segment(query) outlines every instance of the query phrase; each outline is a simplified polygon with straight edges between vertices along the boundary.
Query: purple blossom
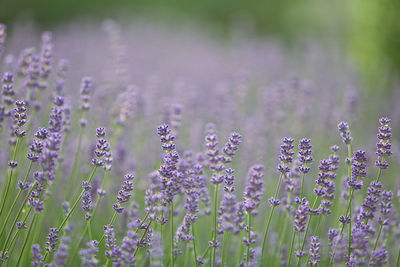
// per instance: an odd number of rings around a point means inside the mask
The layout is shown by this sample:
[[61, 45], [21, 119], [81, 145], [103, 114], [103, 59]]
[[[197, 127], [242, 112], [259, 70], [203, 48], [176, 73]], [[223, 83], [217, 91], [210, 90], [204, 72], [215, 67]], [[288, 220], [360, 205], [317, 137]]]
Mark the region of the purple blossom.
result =
[[354, 152], [352, 160], [351, 173], [351, 177], [348, 182], [349, 187], [353, 187], [356, 190], [362, 189], [361, 188], [363, 184], [363, 180], [361, 180], [367, 176], [366, 169], [367, 165], [366, 164], [367, 160], [366, 156], [366, 152], [362, 150], [358, 150]]
[[[14, 76], [12, 73], [6, 72], [5, 72], [2, 79], [3, 86], [2, 87], [2, 101], [5, 103], [6, 107], [10, 107], [14, 103], [15, 99], [14, 82]], [[6, 111], [5, 115], [8, 116], [10, 115], [9, 111]], [[0, 30], [1, 32], [1, 28]]]
[[247, 184], [244, 193], [244, 203], [246, 211], [254, 215], [258, 213], [257, 209], [262, 199], [264, 191], [263, 187], [263, 183], [262, 179], [264, 175], [263, 172], [265, 167], [261, 165], [255, 165], [250, 168], [248, 173]]
[[309, 202], [307, 201], [306, 200], [304, 204], [300, 204], [297, 210], [296, 211], [294, 219], [294, 230], [297, 232], [304, 232], [305, 230], [309, 215]]
[[98, 265], [99, 264], [99, 260], [96, 258], [96, 254], [97, 254], [99, 250], [98, 247], [98, 241], [94, 240], [93, 240], [87, 243], [87, 249], [81, 249], [79, 252], [80, 257], [82, 265], [86, 267], [94, 267]]
[[100, 127], [96, 129], [96, 134], [97, 138], [96, 149], [94, 152], [95, 158], [92, 159], [92, 163], [97, 166], [99, 167], [103, 167], [104, 165], [104, 160], [106, 156], [106, 155], [111, 149], [109, 143], [104, 139], [106, 134], [104, 127]]
[[45, 250], [49, 253], [54, 253], [56, 250], [58, 239], [59, 238], [58, 234], [58, 230], [55, 228], [50, 228], [49, 231], [49, 235], [48, 233], [47, 240]]
[[379, 132], [377, 136], [378, 140], [376, 153], [378, 157], [375, 163], [378, 168], [382, 169], [386, 169], [388, 168], [388, 164], [386, 160], [386, 159], [390, 157], [392, 153], [391, 150], [391, 145], [390, 140], [392, 136], [392, 132], [391, 134], [392, 129], [389, 127], [390, 119], [386, 117], [383, 117], [379, 119], [380, 126], [378, 129]]
[[131, 197], [131, 192], [134, 188], [133, 185], [134, 175], [132, 174], [127, 174], [124, 176], [124, 180], [120, 191], [118, 192], [117, 201], [118, 202], [113, 205], [114, 210], [120, 213], [123, 211], [123, 207], [120, 205], [129, 201]]
[[351, 132], [350, 132], [348, 123], [343, 121], [338, 124], [338, 129], [344, 143], [348, 145], [351, 143], [352, 139], [351, 135], [350, 137]]
[[319, 264], [320, 260], [320, 244], [318, 236], [313, 236], [311, 237], [310, 252], [310, 256], [309, 263], [311, 266], [315, 266]]
[[32, 244], [31, 254], [32, 260], [31, 262], [32, 266], [41, 266], [43, 265], [43, 261], [44, 257], [42, 254], [42, 251], [39, 244], [34, 244], [33, 246]]
[[121, 250], [116, 244], [116, 242], [113, 225], [105, 225], [104, 227], [105, 247], [106, 247], [105, 256], [111, 259], [114, 264], [114, 265], [120, 263]]
[[54, 256], [54, 261], [55, 259], [56, 266], [65, 266], [67, 262], [68, 254], [70, 239], [69, 237], [62, 237], [60, 241], [60, 244], [57, 251]]
[[370, 266], [375, 267], [382, 266], [386, 265], [388, 256], [388, 252], [384, 249], [378, 249], [374, 251], [373, 251], [370, 262]]
[[294, 140], [295, 139], [286, 137], [282, 139], [283, 144], [280, 147], [280, 153], [279, 160], [280, 158], [280, 163], [277, 168], [279, 172], [283, 173], [287, 173], [291, 170], [290, 169], [288, 165], [289, 164], [293, 162], [293, 157], [294, 153], [293, 150], [294, 146], [293, 145]]
[[360, 209], [360, 220], [363, 221], [372, 220], [374, 217], [374, 212], [375, 212], [377, 208], [377, 204], [381, 195], [381, 192], [382, 184], [378, 182], [372, 181], [370, 185], [367, 190], [367, 195]]
[[304, 173], [308, 173], [310, 170], [310, 168], [305, 165], [313, 162], [313, 159], [311, 155], [312, 153], [312, 149], [311, 151], [312, 145], [310, 144], [311, 140], [309, 139], [304, 138], [300, 140], [299, 147], [298, 158], [301, 164], [302, 164], [299, 168], [300, 171]]

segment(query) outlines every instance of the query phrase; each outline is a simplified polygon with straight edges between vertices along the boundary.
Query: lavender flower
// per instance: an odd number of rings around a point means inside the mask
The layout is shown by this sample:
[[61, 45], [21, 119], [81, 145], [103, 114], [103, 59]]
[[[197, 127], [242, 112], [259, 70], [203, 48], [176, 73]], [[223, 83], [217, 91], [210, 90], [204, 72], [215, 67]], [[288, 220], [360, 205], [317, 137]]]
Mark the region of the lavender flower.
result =
[[378, 220], [379, 223], [383, 225], [387, 225], [389, 222], [389, 214], [391, 213], [392, 205], [393, 192], [392, 191], [388, 191], [384, 190], [382, 194], [382, 200], [380, 204], [380, 208], [381, 216]]
[[301, 203], [296, 211], [294, 221], [294, 230], [297, 232], [304, 232], [305, 230], [309, 215], [310, 210], [309, 206], [309, 202], [306, 200]]
[[386, 265], [387, 261], [388, 254], [386, 250], [384, 249], [378, 249], [373, 252], [370, 263], [370, 266], [375, 267], [382, 266]]
[[313, 236], [311, 237], [310, 252], [310, 258], [309, 263], [311, 266], [315, 266], [319, 264], [320, 260], [320, 244], [318, 236]]
[[378, 182], [372, 181], [370, 185], [367, 190], [367, 195], [360, 209], [360, 220], [363, 221], [367, 222], [368, 220], [372, 220], [374, 217], [374, 212], [376, 211], [377, 207], [376, 207], [380, 197], [381, 193], [382, 184]]
[[175, 144], [173, 144], [174, 136], [170, 134], [170, 130], [168, 129], [168, 125], [163, 125], [158, 128], [158, 133], [161, 138], [162, 148], [165, 150], [166, 154], [164, 155], [163, 162], [158, 172], [163, 186], [162, 193], [164, 197], [164, 201], [163, 205], [166, 205], [172, 202], [174, 196], [180, 192], [180, 186], [182, 174], [177, 171], [177, 165], [179, 160], [179, 156], [175, 150]]
[[96, 149], [94, 152], [95, 158], [92, 159], [92, 163], [97, 166], [100, 167], [104, 166], [104, 159], [106, 155], [111, 149], [109, 143], [104, 139], [106, 134], [104, 127], [100, 127], [96, 129], [96, 135], [98, 139], [97, 140]]
[[224, 155], [222, 159], [225, 164], [230, 163], [236, 152], [241, 142], [241, 138], [242, 138], [240, 134], [234, 132], [231, 135], [228, 142], [227, 142], [222, 150], [222, 151]]
[[282, 173], [287, 173], [291, 170], [290, 169], [288, 165], [289, 164], [293, 162], [293, 157], [294, 153], [293, 150], [294, 146], [293, 145], [294, 140], [295, 139], [286, 137], [282, 139], [283, 144], [280, 147], [280, 153], [281, 153], [279, 158], [280, 160], [280, 164], [279, 164], [277, 169]]
[[54, 253], [56, 250], [58, 239], [58, 230], [55, 228], [50, 228], [49, 231], [49, 235], [48, 233], [47, 240], [45, 250], [49, 253]]
[[114, 264], [114, 265], [120, 263], [120, 259], [121, 249], [116, 245], [116, 241], [114, 231], [113, 225], [105, 225], [104, 228], [104, 234], [106, 246], [106, 250], [105, 253], [106, 257], [110, 258]]
[[299, 152], [298, 158], [302, 165], [299, 168], [299, 170], [303, 173], [308, 173], [310, 170], [310, 168], [306, 165], [314, 161], [311, 155], [312, 151], [311, 149], [312, 147], [311, 143], [310, 145], [311, 140], [309, 139], [303, 138], [305, 139], [301, 139], [299, 145]]
[[[12, 73], [6, 72], [5, 72], [2, 79], [3, 86], [2, 89], [2, 94], [3, 96], [2, 100], [6, 105], [6, 107], [8, 107], [12, 105], [14, 103], [15, 99], [14, 82], [14, 77]], [[6, 115], [10, 114], [9, 113], [7, 110]]]
[[81, 260], [82, 265], [86, 267], [94, 267], [98, 265], [99, 264], [99, 260], [96, 257], [97, 252], [98, 254], [98, 241], [94, 240], [93, 240], [89, 242], [88, 241], [87, 246], [89, 248], [80, 250], [79, 253]]
[[361, 189], [363, 182], [361, 179], [366, 177], [367, 176], [366, 169], [366, 163], [367, 159], [366, 156], [366, 152], [361, 150], [358, 150], [354, 152], [352, 161], [351, 174], [351, 178], [348, 182], [349, 187], [353, 187], [356, 191], [357, 190]]
[[259, 165], [255, 165], [250, 168], [248, 175], [246, 188], [244, 192], [244, 204], [247, 212], [252, 213], [250, 214], [255, 215], [259, 212], [255, 209], [257, 209], [261, 201], [264, 192], [263, 187], [263, 183], [262, 179], [264, 175], [263, 172], [265, 166]]
[[124, 238], [123, 238], [121, 246], [121, 254], [120, 256], [122, 263], [127, 265], [128, 266], [135, 266], [136, 262], [136, 258], [134, 256], [135, 250], [136, 252], [136, 247], [138, 243], [139, 235], [135, 233], [134, 228], [132, 224], [128, 224], [128, 226], [129, 230]]
[[391, 145], [390, 140], [392, 136], [391, 131], [392, 129], [389, 127], [390, 119], [386, 117], [383, 117], [379, 119], [380, 126], [381, 125], [378, 129], [379, 132], [377, 136], [378, 138], [377, 149], [376, 153], [378, 157], [375, 163], [378, 168], [382, 169], [386, 169], [388, 168], [388, 164], [386, 160], [386, 159], [390, 157], [392, 153], [391, 150]]
[[39, 74], [40, 78], [39, 83], [39, 88], [43, 90], [47, 88], [47, 80], [51, 72], [53, 55], [52, 49], [53, 51], [52, 34], [49, 32], [44, 32], [42, 35], [42, 40], [40, 58], [40, 69]]
[[43, 260], [44, 258], [42, 254], [42, 251], [39, 244], [36, 244], [32, 245], [31, 256], [32, 254], [32, 260], [31, 262], [32, 266], [42, 266], [43, 264]]
[[91, 77], [84, 77], [82, 80], [81, 84], [80, 95], [81, 101], [81, 105], [80, 107], [82, 111], [82, 116], [80, 120], [80, 126], [85, 127], [87, 123], [86, 117], [86, 113], [90, 108], [90, 95], [92, 90], [94, 89], [93, 80]]
[[124, 176], [124, 180], [120, 191], [118, 192], [117, 201], [118, 202], [113, 205], [113, 209], [119, 213], [120, 213], [125, 209], [120, 205], [127, 202], [128, 202], [131, 197], [131, 192], [133, 189], [133, 185], [134, 175], [132, 174], [128, 174]]
[[54, 256], [54, 261], [55, 259], [56, 266], [65, 266], [67, 262], [68, 254], [70, 239], [69, 237], [64, 237], [62, 238], [61, 238], [59, 247], [57, 251]]
[[351, 135], [350, 137], [351, 132], [350, 132], [348, 123], [343, 121], [338, 124], [338, 126], [339, 132], [342, 138], [342, 140], [345, 144], [349, 145], [351, 143], [352, 139]]
[[[222, 158], [222, 157], [218, 148], [218, 139], [215, 130], [215, 126], [212, 124], [208, 124], [207, 127], [207, 134], [205, 138], [206, 155], [208, 156], [210, 170], [218, 172], [222, 171], [224, 167], [223, 163], [221, 162]], [[221, 175], [214, 174], [212, 178], [211, 177], [211, 182], [215, 184], [218, 184], [223, 182], [223, 177], [219, 176]]]
[[314, 192], [317, 196], [322, 197], [321, 205], [317, 211], [312, 211], [312, 213], [321, 213], [327, 215], [331, 213], [330, 209], [333, 204], [334, 195], [335, 191], [335, 184], [333, 179], [336, 178], [336, 174], [332, 172], [332, 162], [329, 160], [321, 160], [319, 167], [318, 177], [315, 182], [316, 184], [316, 188], [314, 188]]

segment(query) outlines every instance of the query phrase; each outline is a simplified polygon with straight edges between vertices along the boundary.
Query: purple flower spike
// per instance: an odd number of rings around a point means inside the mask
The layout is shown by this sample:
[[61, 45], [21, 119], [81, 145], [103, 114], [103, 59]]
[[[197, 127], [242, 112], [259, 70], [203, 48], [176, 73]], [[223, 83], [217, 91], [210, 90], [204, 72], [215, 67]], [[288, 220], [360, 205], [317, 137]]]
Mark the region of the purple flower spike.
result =
[[385, 160], [390, 157], [392, 153], [391, 150], [391, 145], [390, 140], [392, 136], [392, 132], [391, 134], [392, 129], [389, 127], [390, 119], [386, 117], [384, 117], [379, 120], [380, 126], [378, 129], [379, 132], [377, 136], [378, 140], [376, 153], [378, 157], [375, 163], [378, 168], [383, 169], [387, 169], [388, 167], [388, 162]]
[[280, 163], [277, 168], [279, 172], [283, 173], [287, 173], [291, 170], [288, 166], [288, 164], [292, 163], [293, 159], [294, 152], [293, 151], [294, 146], [293, 145], [294, 140], [295, 139], [286, 137], [282, 139], [283, 144], [280, 147], [280, 155], [279, 160], [280, 158]]
[[310, 252], [310, 258], [309, 263], [311, 266], [315, 266], [319, 264], [320, 260], [320, 244], [319, 239], [317, 236], [313, 236], [311, 237]]
[[264, 166], [260, 165], [255, 165], [250, 168], [248, 173], [247, 184], [246, 188], [244, 192], [244, 201], [245, 207], [247, 212], [249, 212], [254, 215], [258, 213], [257, 209], [260, 203], [263, 196], [264, 191], [263, 186], [263, 179], [262, 181], [263, 176]]
[[348, 145], [349, 144], [351, 143], [352, 139], [350, 135], [351, 133], [349, 129], [349, 126], [347, 122], [343, 122], [343, 121], [338, 124], [338, 126], [339, 132], [341, 136], [344, 143]]

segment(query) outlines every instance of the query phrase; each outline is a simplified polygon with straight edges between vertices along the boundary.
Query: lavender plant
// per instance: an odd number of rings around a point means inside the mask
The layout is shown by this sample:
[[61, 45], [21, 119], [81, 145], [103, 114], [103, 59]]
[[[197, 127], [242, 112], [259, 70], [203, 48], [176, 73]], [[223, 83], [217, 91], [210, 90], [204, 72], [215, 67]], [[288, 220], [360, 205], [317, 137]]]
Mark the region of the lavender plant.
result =
[[[59, 30], [43, 33], [37, 46], [19, 51], [13, 45], [18, 32], [6, 32], [7, 27], [0, 23], [1, 78], [0, 121], [1, 196], [0, 211], [0, 266], [247, 266], [397, 266], [400, 260], [399, 236], [400, 210], [397, 179], [399, 170], [398, 135], [398, 115], [391, 113], [392, 120], [385, 116], [378, 120], [377, 143], [369, 141], [376, 128], [370, 116], [360, 116], [357, 109], [367, 112], [366, 105], [355, 106], [356, 102], [342, 97], [350, 94], [338, 80], [354, 85], [356, 79], [346, 78], [350, 68], [345, 64], [339, 67], [323, 53], [299, 51], [300, 65], [262, 40], [243, 40], [224, 49], [199, 34], [195, 39], [185, 39], [192, 48], [187, 54], [182, 46], [182, 36], [164, 29], [168, 34], [161, 38], [159, 32], [148, 27], [149, 37], [135, 27], [131, 29], [143, 39], [134, 39], [115, 23], [108, 20], [104, 25], [105, 32], [76, 30], [80, 35]], [[305, 77], [287, 78], [288, 69], [295, 66]], [[77, 57], [69, 48], [78, 42], [86, 57]], [[165, 44], [166, 55], [157, 54], [160, 42]], [[310, 59], [316, 57], [330, 62], [323, 66]], [[99, 38], [109, 39], [86, 47], [87, 43]], [[330, 146], [342, 140], [344, 147]], [[350, 95], [361, 94], [357, 87]], [[229, 136], [221, 146], [221, 136]], [[374, 113], [381, 113], [376, 104]], [[260, 55], [266, 55], [265, 63]]]

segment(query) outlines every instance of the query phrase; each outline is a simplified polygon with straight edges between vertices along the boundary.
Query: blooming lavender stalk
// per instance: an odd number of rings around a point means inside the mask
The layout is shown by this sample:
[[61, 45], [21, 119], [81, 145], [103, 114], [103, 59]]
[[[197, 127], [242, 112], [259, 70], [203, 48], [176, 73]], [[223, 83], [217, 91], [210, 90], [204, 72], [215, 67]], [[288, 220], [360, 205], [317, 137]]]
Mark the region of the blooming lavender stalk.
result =
[[93, 240], [89, 242], [88, 241], [87, 246], [89, 248], [80, 250], [79, 253], [81, 260], [83, 266], [88, 267], [94, 267], [98, 265], [99, 264], [99, 260], [96, 257], [97, 252], [98, 254], [98, 246], [99, 242], [95, 240]]
[[261, 265], [263, 265], [263, 262], [265, 254], [265, 246], [267, 238], [269, 233], [269, 229], [274, 212], [275, 208], [280, 204], [280, 200], [278, 199], [278, 195], [283, 176], [284, 178], [290, 170], [289, 166], [293, 161], [293, 157], [294, 153], [293, 150], [294, 146], [293, 145], [294, 139], [286, 137], [282, 139], [283, 144], [281, 145], [280, 150], [281, 154], [279, 158], [280, 159], [280, 163], [277, 168], [280, 173], [279, 180], [275, 192], [274, 196], [269, 199], [269, 203], [270, 203], [272, 207], [267, 223], [265, 230], [263, 239], [261, 255], [262, 255]]
[[380, 126], [378, 129], [379, 132], [377, 136], [378, 140], [376, 153], [378, 157], [376, 161], [375, 160], [375, 165], [379, 168], [378, 175], [376, 179], [377, 182], [379, 182], [381, 175], [382, 170], [388, 168], [388, 164], [387, 160], [391, 155], [392, 154], [391, 149], [391, 145], [390, 140], [392, 136], [391, 132], [391, 128], [389, 127], [390, 119], [386, 117], [383, 117], [379, 119]]
[[[80, 124], [80, 129], [78, 138], [78, 142], [74, 157], [74, 160], [72, 165], [72, 169], [68, 180], [71, 181], [77, 176], [78, 168], [78, 164], [80, 156], [81, 151], [82, 139], [87, 122], [86, 116], [90, 108], [90, 94], [94, 88], [93, 79], [90, 77], [84, 77], [81, 82], [80, 91], [80, 95], [81, 103], [80, 107], [81, 111], [81, 117], [79, 122]], [[69, 187], [67, 189], [67, 195], [71, 195], [71, 189], [72, 191], [71, 183], [69, 183]]]
[[121, 252], [121, 248], [120, 248], [116, 245], [116, 241], [117, 241], [115, 238], [114, 229], [113, 225], [105, 225], [104, 228], [104, 234], [105, 238], [106, 248], [105, 254], [107, 258], [107, 261], [105, 266], [108, 266], [108, 264], [110, 260], [112, 261], [114, 266], [121, 266], [121, 258], [120, 260]]
[[[248, 223], [247, 227], [248, 235], [243, 241], [245, 246], [247, 246], [246, 261], [246, 266], [249, 266], [250, 255], [254, 255], [254, 251], [250, 246], [256, 242], [252, 237], [252, 215], [257, 215], [258, 211], [257, 209], [262, 199], [264, 191], [263, 188], [263, 183], [262, 179], [264, 175], [263, 172], [265, 166], [259, 165], [255, 165], [250, 168], [248, 176], [247, 186], [244, 192], [244, 205], [247, 213], [248, 219]], [[250, 260], [254, 263], [254, 257]]]
[[6, 185], [3, 190], [2, 198], [2, 202], [0, 210], [0, 219], [3, 212], [5, 206], [5, 202], [7, 201], [10, 189], [13, 183], [13, 177], [15, 170], [19, 163], [16, 160], [17, 152], [19, 145], [21, 139], [25, 136], [26, 132], [21, 128], [26, 124], [27, 116], [26, 112], [27, 110], [26, 105], [24, 101], [16, 101], [15, 104], [14, 115], [13, 113], [14, 119], [13, 126], [14, 130], [13, 132], [17, 138], [10, 161], [8, 163], [9, 169], [9, 173]]
[[[305, 232], [307, 223], [309, 216], [310, 212], [309, 203], [304, 197], [300, 202], [297, 210], [296, 211], [294, 221], [293, 231], [288, 260], [288, 262], [287, 266], [290, 266], [293, 251], [294, 243], [295, 238], [296, 234], [301, 235], [301, 233]], [[306, 254], [305, 253], [299, 243], [298, 251], [295, 252], [296, 256], [300, 258], [304, 256]]]
[[174, 229], [173, 220], [174, 210], [173, 199], [176, 194], [178, 194], [181, 189], [181, 181], [182, 175], [177, 170], [177, 164], [179, 159], [179, 155], [175, 150], [175, 146], [174, 141], [175, 137], [171, 134], [171, 130], [165, 124], [158, 127], [157, 132], [160, 137], [160, 140], [162, 144], [162, 149], [164, 150], [165, 154], [163, 159], [163, 163], [160, 167], [158, 172], [160, 176], [162, 185], [163, 185], [162, 192], [164, 197], [164, 201], [163, 206], [170, 205], [170, 218], [171, 234], [170, 247], [171, 263], [173, 267], [174, 265], [175, 258], [174, 251], [174, 241], [173, 243]]
[[309, 264], [312, 266], [316, 266], [319, 264], [320, 260], [320, 244], [318, 236], [312, 236], [311, 238], [310, 253], [310, 257]]
[[389, 221], [389, 214], [391, 213], [392, 205], [393, 192], [391, 191], [383, 191], [382, 196], [382, 200], [380, 204], [381, 210], [380, 209], [381, 215], [381, 217], [379, 217], [378, 222], [380, 224], [377, 236], [373, 249], [374, 253], [376, 253], [376, 249], [378, 244], [381, 233], [384, 226], [388, 225]]
[[[94, 166], [91, 173], [88, 178], [87, 182], [89, 185], [92, 181], [98, 167], [102, 167], [104, 165], [103, 158], [106, 153], [106, 152], [110, 150], [110, 147], [107, 141], [104, 139], [106, 134], [104, 128], [100, 127], [96, 129], [96, 135], [98, 139], [97, 141], [96, 148], [95, 153], [94, 151], [95, 158], [92, 159], [92, 163]], [[85, 192], [85, 189], [82, 189], [81, 193], [75, 201], [71, 208], [64, 218], [60, 225], [57, 227], [58, 232], [61, 232], [70, 217], [81, 200]], [[47, 259], [48, 253], [46, 252], [44, 259], [45, 260]]]
[[32, 260], [31, 262], [32, 266], [42, 266], [43, 264], [43, 258], [42, 251], [39, 244], [35, 244], [33, 245], [32, 246], [32, 253], [31, 251], [32, 256]]
[[312, 149], [311, 151], [312, 145], [310, 144], [311, 140], [305, 138], [300, 140], [299, 147], [299, 152], [298, 158], [302, 165], [299, 168], [300, 172], [302, 172], [302, 176], [301, 189], [300, 198], [304, 198], [303, 197], [304, 179], [306, 174], [310, 171], [310, 167], [306, 165], [309, 164], [313, 161], [312, 155], [311, 157]]

